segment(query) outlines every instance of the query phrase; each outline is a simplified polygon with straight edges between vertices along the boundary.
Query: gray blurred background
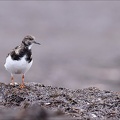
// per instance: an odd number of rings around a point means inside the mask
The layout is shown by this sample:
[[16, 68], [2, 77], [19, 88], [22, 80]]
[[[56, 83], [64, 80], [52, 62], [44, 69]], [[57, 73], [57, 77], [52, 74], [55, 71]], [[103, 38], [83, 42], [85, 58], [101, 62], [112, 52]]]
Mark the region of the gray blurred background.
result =
[[[101, 1], [97, 2], [93, 1], [54, 1], [18, 1], [0, 1], [0, 57], [1, 55], [0, 64], [0, 82], [4, 82], [8, 84], [10, 81], [10, 75], [4, 68], [4, 64], [6, 56], [11, 49], [20, 44], [24, 36], [30, 34], [35, 36], [37, 41], [41, 43], [41, 46], [35, 45], [32, 47], [34, 61], [33, 65], [26, 75], [25, 81], [30, 82], [34, 81], [39, 82], [43, 84], [62, 87], [65, 87], [73, 89], [79, 89], [88, 87], [92, 86], [97, 87], [101, 89], [120, 91], [120, 27], [120, 2], [118, 1], [114, 2], [110, 1]], [[21, 76], [16, 74], [15, 80], [20, 83], [21, 81]]]

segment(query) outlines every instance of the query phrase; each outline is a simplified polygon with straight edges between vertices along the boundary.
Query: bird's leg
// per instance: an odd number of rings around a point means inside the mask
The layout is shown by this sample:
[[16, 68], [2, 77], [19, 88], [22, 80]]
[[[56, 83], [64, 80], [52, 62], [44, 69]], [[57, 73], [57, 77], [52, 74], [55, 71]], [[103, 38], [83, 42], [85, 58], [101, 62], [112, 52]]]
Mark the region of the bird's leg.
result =
[[19, 85], [18, 84], [17, 82], [14, 82], [14, 77], [12, 73], [11, 75], [11, 81], [10, 85], [15, 86]]
[[14, 78], [12, 73], [11, 75], [11, 81], [10, 85], [14, 85]]
[[24, 88], [25, 87], [24, 82], [24, 73], [22, 76], [22, 82], [20, 86], [20, 88]]

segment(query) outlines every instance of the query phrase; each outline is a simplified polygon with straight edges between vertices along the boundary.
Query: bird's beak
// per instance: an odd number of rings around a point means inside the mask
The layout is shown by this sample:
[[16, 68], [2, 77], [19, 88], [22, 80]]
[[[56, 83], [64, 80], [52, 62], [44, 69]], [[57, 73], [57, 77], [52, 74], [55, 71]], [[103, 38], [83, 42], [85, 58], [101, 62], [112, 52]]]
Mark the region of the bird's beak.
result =
[[40, 45], [41, 45], [41, 44], [35, 41], [33, 43]]

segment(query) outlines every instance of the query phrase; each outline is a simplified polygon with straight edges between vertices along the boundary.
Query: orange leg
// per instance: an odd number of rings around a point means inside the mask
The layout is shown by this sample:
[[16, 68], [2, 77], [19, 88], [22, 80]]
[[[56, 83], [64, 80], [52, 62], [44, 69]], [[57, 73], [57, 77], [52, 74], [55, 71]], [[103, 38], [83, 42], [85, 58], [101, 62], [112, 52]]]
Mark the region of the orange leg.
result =
[[22, 76], [22, 82], [20, 86], [20, 88], [24, 88], [25, 87], [24, 82], [24, 73]]
[[14, 85], [14, 78], [12, 74], [11, 75], [11, 83], [9, 84]]

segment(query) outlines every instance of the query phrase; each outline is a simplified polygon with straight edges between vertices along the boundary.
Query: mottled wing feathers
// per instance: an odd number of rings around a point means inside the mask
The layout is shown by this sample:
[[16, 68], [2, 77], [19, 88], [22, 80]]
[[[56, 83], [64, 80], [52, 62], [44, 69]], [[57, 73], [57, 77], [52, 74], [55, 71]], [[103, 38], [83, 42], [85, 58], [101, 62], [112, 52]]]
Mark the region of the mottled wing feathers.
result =
[[32, 54], [31, 49], [30, 51], [27, 47], [17, 46], [18, 47], [14, 47], [16, 48], [12, 50], [8, 55], [11, 55], [11, 58], [14, 60], [19, 60], [24, 56], [26, 55], [26, 62], [27, 60], [29, 64], [30, 63], [32, 59], [31, 55], [32, 57]]

